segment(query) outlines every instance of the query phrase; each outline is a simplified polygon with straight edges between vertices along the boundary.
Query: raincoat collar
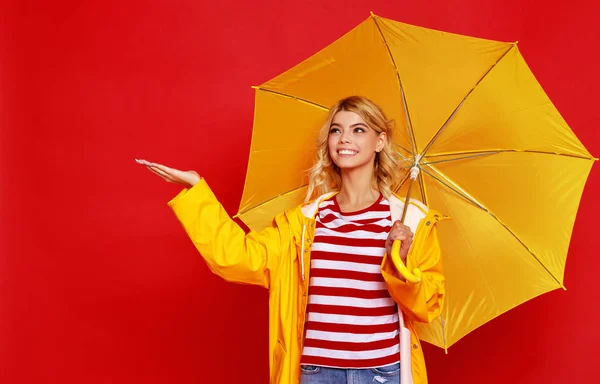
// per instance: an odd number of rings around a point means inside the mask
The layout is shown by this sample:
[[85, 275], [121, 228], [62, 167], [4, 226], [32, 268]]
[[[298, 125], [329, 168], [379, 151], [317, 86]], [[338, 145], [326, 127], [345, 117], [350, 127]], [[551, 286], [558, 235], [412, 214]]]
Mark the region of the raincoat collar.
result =
[[[301, 211], [304, 217], [313, 221], [318, 211], [318, 208], [321, 202], [336, 195], [339, 192], [330, 192], [320, 196], [316, 199], [302, 206]], [[392, 221], [393, 222], [400, 220], [405, 201], [405, 199], [393, 194], [389, 198]], [[416, 199], [410, 199], [410, 203], [415, 204], [423, 213], [427, 213], [428, 207]]]

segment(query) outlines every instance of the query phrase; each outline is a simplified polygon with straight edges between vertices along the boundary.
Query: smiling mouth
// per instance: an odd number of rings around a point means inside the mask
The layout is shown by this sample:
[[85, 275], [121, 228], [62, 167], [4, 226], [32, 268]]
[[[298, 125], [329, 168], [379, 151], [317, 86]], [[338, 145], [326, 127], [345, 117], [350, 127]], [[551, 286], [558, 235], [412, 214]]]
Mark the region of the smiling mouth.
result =
[[342, 150], [338, 150], [338, 154], [340, 155], [344, 155], [351, 156], [356, 154], [357, 152], [357, 151], [350, 150], [344, 149]]

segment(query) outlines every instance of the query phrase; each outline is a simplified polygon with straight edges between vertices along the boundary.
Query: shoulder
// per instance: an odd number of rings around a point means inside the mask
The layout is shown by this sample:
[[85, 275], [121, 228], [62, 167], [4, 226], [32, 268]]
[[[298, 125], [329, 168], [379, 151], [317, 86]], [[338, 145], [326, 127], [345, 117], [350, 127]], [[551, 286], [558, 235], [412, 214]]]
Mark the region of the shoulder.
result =
[[[408, 201], [409, 205], [407, 209], [408, 214], [424, 217], [428, 214], [430, 210], [428, 206], [423, 203], [419, 200], [411, 197]], [[394, 194], [388, 199], [392, 210], [397, 209], [401, 209], [403, 210], [406, 203], [406, 199]]]
[[[430, 208], [425, 204], [419, 200], [414, 198], [409, 198], [406, 216], [404, 220], [404, 224], [408, 225], [414, 233], [416, 231], [420, 222], [425, 219], [430, 220], [434, 217], [438, 217], [437, 212]], [[400, 220], [405, 207], [406, 199], [397, 195], [393, 195], [389, 198], [390, 204], [390, 208], [392, 216], [392, 221]]]
[[307, 223], [306, 219], [313, 221], [319, 209], [319, 205], [325, 200], [334, 196], [338, 192], [331, 192], [322, 195], [308, 203], [300, 204], [281, 213], [280, 216], [276, 217], [276, 221], [280, 220], [282, 215], [289, 224], [293, 233], [301, 233], [303, 225]]
[[313, 219], [317, 213], [319, 209], [321, 204], [326, 200], [331, 198], [337, 194], [337, 192], [330, 192], [324, 194], [309, 202], [300, 206], [299, 208], [301, 212], [304, 216], [308, 218]]
[[[419, 221], [422, 219], [427, 218], [427, 220], [433, 220], [438, 221], [452, 218], [447, 215], [439, 212], [429, 207], [418, 199], [410, 198], [408, 202], [409, 206], [407, 209], [407, 218]], [[403, 210], [406, 199], [395, 195], [389, 199], [392, 212], [400, 210], [400, 212], [397, 217], [400, 217], [402, 210]]]

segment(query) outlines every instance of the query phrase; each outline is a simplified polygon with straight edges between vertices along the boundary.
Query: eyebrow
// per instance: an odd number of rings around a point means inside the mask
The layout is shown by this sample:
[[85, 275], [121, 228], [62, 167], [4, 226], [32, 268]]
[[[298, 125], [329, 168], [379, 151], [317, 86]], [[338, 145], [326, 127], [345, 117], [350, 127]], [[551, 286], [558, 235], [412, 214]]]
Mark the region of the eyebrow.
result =
[[[368, 128], [368, 125], [364, 123], [356, 123], [351, 125], [350, 124], [350, 128], [352, 128], [358, 126], [363, 126]], [[330, 126], [330, 127], [337, 126], [341, 126], [341, 124], [336, 123], [332, 123]]]

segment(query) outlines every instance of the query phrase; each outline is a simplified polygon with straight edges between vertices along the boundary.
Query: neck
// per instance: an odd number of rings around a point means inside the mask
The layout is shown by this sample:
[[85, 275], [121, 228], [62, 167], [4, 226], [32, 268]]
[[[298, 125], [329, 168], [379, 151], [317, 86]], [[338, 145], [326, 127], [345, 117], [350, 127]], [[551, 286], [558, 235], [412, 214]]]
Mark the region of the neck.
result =
[[342, 207], [346, 207], [346, 210], [351, 210], [364, 208], [376, 201], [380, 194], [379, 190], [373, 187], [372, 181], [373, 177], [373, 170], [372, 166], [367, 168], [350, 170], [342, 170], [341, 179], [342, 177], [341, 187], [337, 197], [338, 204]]

